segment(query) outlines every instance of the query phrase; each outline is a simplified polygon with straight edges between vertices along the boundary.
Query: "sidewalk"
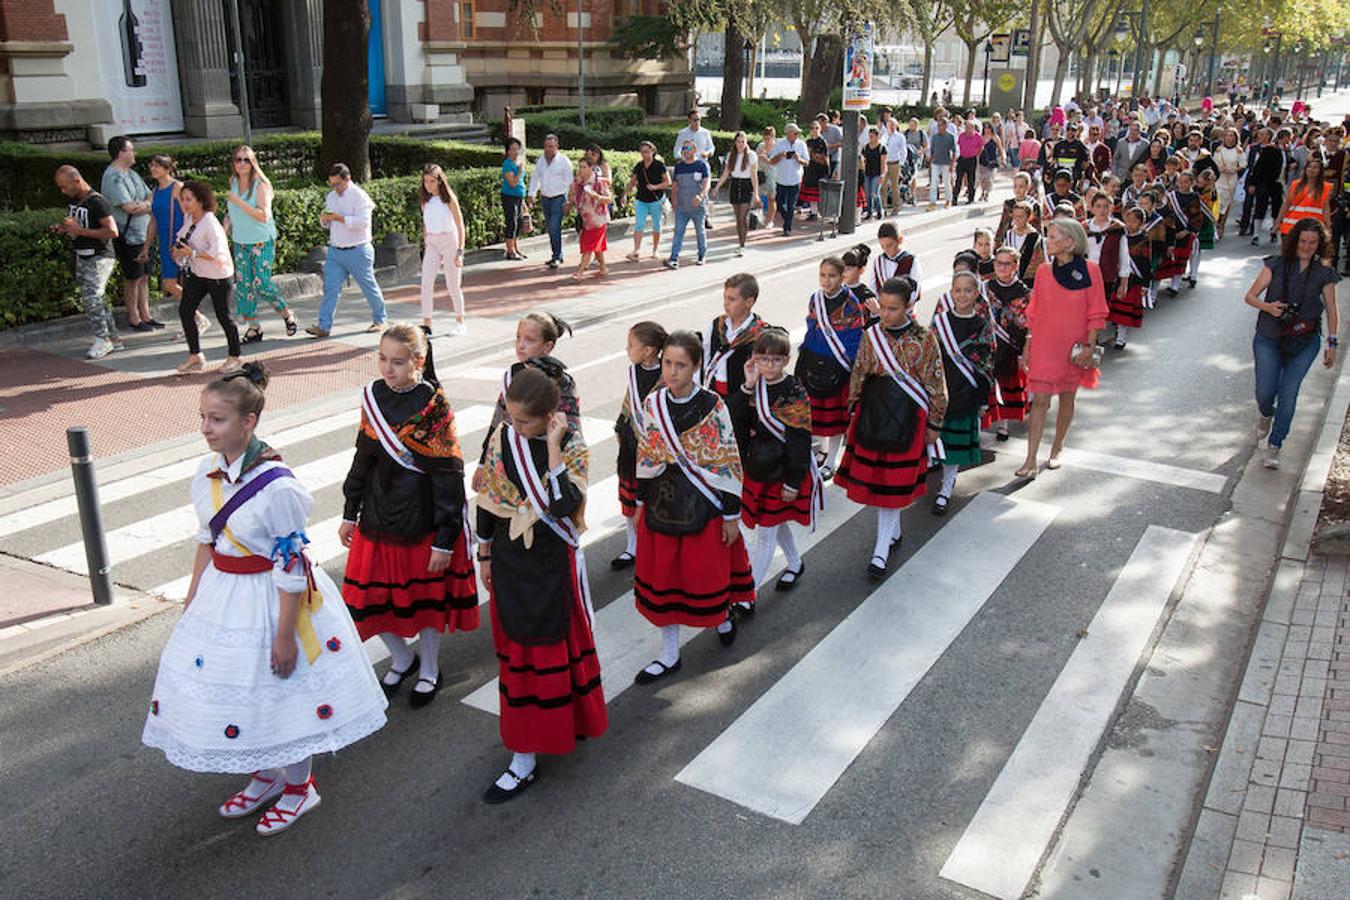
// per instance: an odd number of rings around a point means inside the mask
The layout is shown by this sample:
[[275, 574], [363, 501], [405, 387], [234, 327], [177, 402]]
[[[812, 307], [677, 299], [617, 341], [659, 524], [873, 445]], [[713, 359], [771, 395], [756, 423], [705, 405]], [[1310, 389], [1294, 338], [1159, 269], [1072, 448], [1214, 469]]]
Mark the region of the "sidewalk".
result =
[[1328, 472], [1350, 407], [1350, 375], [1343, 374], [1331, 399], [1310, 460], [1299, 485], [1273, 581], [1175, 894], [1180, 898], [1217, 896], [1229, 900], [1327, 900], [1350, 892], [1350, 559], [1316, 554], [1309, 548]]

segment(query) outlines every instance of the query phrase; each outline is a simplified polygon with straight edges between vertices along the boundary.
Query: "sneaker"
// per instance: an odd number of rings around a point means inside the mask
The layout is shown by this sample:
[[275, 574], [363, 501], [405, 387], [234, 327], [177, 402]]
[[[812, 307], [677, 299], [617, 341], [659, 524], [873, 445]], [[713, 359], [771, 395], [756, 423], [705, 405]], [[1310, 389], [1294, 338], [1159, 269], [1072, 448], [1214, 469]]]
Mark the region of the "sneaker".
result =
[[131, 330], [142, 333], [147, 333], [155, 330], [154, 326], [148, 321], [142, 321], [129, 326]]
[[1251, 239], [1250, 246], [1259, 246], [1259, 235], [1254, 234]]
[[305, 332], [309, 335], [316, 338], [326, 338], [330, 336], [330, 330], [322, 328], [317, 325], [306, 327]]
[[698, 257], [696, 260], [696, 265], [701, 266], [705, 265], [705, 259], [702, 257]]
[[678, 260], [674, 259], [667, 259], [664, 263], [665, 267], [672, 270], [675, 270], [679, 268]]
[[1257, 441], [1263, 440], [1269, 435], [1273, 420], [1273, 416], [1266, 416], [1258, 414], [1255, 431]]
[[87, 349], [85, 354], [86, 358], [91, 360], [104, 358], [113, 351], [114, 347], [112, 342], [106, 338], [96, 338]]
[[1267, 444], [1266, 450], [1263, 462], [1264, 467], [1268, 469], [1275, 470], [1279, 469], [1280, 465], [1279, 459], [1280, 447]]
[[736, 256], [739, 258], [744, 256], [744, 247], [738, 247], [736, 251]]
[[383, 333], [387, 327], [387, 322], [373, 322], [365, 329], [366, 333], [378, 334]]
[[452, 326], [448, 332], [449, 336], [461, 336], [467, 333], [467, 324], [463, 322], [458, 322]]
[[550, 269], [557, 269], [561, 264], [559, 260], [555, 260], [551, 259], [546, 263], [546, 267]]

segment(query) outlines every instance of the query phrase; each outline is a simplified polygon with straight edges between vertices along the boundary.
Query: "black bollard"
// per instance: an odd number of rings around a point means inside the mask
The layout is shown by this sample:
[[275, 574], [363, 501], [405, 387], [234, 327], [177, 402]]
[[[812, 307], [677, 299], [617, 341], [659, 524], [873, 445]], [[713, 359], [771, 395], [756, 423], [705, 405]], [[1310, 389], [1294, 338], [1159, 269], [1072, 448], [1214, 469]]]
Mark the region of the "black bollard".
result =
[[111, 605], [113, 597], [106, 543], [98, 497], [88, 431], [83, 425], [67, 428], [67, 440], [90, 581], [95, 604]]

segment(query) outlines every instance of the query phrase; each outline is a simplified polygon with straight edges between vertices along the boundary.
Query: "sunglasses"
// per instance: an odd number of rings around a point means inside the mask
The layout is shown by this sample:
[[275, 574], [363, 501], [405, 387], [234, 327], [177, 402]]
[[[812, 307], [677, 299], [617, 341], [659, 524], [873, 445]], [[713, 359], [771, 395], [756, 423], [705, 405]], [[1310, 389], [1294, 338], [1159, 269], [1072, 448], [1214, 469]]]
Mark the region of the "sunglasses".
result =
[[249, 162], [249, 159], [246, 157], [235, 157], [233, 160], [234, 163], [244, 163]]

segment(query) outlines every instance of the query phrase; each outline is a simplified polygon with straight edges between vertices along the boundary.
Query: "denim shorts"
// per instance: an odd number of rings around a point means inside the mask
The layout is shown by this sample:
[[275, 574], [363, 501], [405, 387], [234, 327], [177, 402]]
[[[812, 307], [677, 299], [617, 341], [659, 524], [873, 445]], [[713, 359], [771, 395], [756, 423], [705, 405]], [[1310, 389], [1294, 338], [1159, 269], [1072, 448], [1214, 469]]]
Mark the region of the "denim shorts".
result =
[[[660, 200], [649, 202], [638, 200], [636, 202], [635, 217], [633, 229], [634, 233], [660, 232], [662, 223], [662, 204]], [[651, 223], [650, 230], [645, 226], [649, 218]]]

